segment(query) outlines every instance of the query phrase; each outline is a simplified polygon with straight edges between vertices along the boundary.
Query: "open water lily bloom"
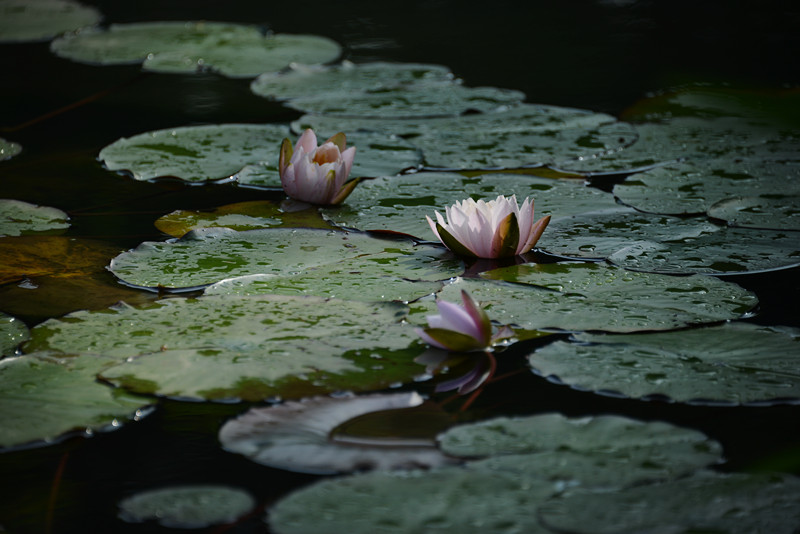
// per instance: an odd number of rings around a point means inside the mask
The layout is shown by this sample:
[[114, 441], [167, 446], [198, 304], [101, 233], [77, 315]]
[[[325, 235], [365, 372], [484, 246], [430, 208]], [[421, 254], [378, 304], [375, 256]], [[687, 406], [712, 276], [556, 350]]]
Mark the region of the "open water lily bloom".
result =
[[416, 332], [425, 342], [437, 348], [455, 352], [462, 352], [487, 349], [495, 342], [501, 339], [509, 337], [514, 333], [507, 327], [503, 327], [496, 335], [492, 336], [492, 326], [490, 320], [485, 312], [472, 298], [466, 291], [461, 291], [463, 306], [447, 301], [436, 301], [440, 314], [427, 316], [428, 328], [417, 328]]
[[446, 221], [439, 212], [435, 212], [437, 222], [426, 216], [427, 221], [437, 238], [449, 249], [458, 255], [485, 258], [495, 258], [510, 257], [528, 252], [535, 246], [550, 220], [549, 215], [540, 219], [534, 223], [533, 201], [528, 198], [519, 207], [515, 195], [508, 198], [501, 196], [489, 201], [467, 199], [446, 208]]
[[338, 133], [317, 147], [317, 137], [311, 129], [306, 129], [293, 148], [289, 139], [284, 139], [280, 150], [279, 173], [283, 189], [289, 197], [304, 202], [321, 205], [333, 205], [341, 203], [352, 191], [358, 180], [346, 182], [353, 165], [356, 147], [346, 148], [346, 137], [344, 133]]

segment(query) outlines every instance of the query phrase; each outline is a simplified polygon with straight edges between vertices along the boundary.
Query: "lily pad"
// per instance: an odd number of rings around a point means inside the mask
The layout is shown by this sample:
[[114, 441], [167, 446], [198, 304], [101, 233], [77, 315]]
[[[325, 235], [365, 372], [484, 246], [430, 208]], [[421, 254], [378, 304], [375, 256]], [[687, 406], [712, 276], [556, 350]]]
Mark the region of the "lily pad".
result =
[[277, 172], [278, 154], [281, 141], [290, 135], [288, 128], [280, 125], [224, 124], [220, 125], [193, 126], [147, 132], [128, 138], [122, 138], [102, 149], [98, 157], [109, 170], [130, 172], [136, 180], [148, 180], [160, 177], [176, 177], [189, 182], [203, 182], [230, 178], [249, 164], [258, 165]]
[[18, 144], [13, 142], [8, 141], [0, 137], [0, 161], [6, 160], [11, 158], [18, 154], [22, 151], [22, 147]]
[[444, 287], [436, 298], [457, 302], [461, 291], [465, 290], [477, 300], [493, 320], [525, 330], [544, 330], [630, 332], [649, 330], [670, 330], [694, 324], [701, 324], [738, 318], [757, 304], [757, 296], [737, 285], [706, 276], [679, 277], [628, 271], [607, 265], [590, 263], [559, 263], [555, 264], [526, 264], [482, 273], [482, 277], [492, 280], [518, 282], [513, 284], [472, 279], [460, 279]]
[[784, 230], [800, 231], [800, 195], [788, 195], [781, 192], [780, 194], [748, 197], [738, 197], [722, 200], [712, 205], [708, 211], [710, 217], [723, 220], [730, 226], [761, 229]]
[[309, 64], [324, 63], [334, 60], [339, 56], [341, 49], [337, 43], [325, 37], [311, 35], [265, 34], [259, 27], [215, 22], [176, 22], [113, 24], [107, 29], [87, 30], [56, 39], [51, 44], [51, 49], [56, 55], [78, 62], [101, 65], [130, 64], [143, 63], [144, 70], [174, 73], [190, 73], [205, 70], [212, 70], [225, 76], [237, 78], [254, 77], [264, 72], [281, 70], [293, 62]]
[[211, 211], [200, 211], [176, 210], [156, 220], [155, 225], [160, 231], [175, 237], [181, 237], [190, 231], [203, 228], [224, 227], [239, 231], [262, 228], [277, 227], [331, 228], [330, 224], [324, 221], [317, 210], [313, 208], [296, 211], [284, 210], [281, 204], [271, 201], [246, 201], [222, 206]]
[[282, 277], [290, 284], [293, 276], [299, 276], [297, 293], [308, 287], [308, 281], [302, 281], [304, 271], [317, 267], [328, 266], [335, 269], [340, 262], [358, 257], [359, 262], [346, 268], [363, 270], [363, 266], [375, 265], [371, 271], [380, 276], [388, 274], [409, 279], [434, 281], [446, 279], [463, 272], [463, 263], [441, 247], [415, 244], [412, 240], [379, 239], [360, 233], [306, 229], [277, 228], [239, 232], [225, 228], [208, 228], [190, 232], [178, 241], [166, 242], [145, 242], [135, 249], [121, 254], [112, 260], [109, 269], [126, 284], [147, 288], [198, 288], [225, 279], [244, 275], [263, 274]]
[[426, 468], [445, 465], [454, 462], [436, 448], [433, 440], [394, 438], [365, 438], [356, 442], [342, 441], [331, 436], [336, 427], [358, 417], [375, 412], [404, 409], [421, 405], [424, 401], [416, 392], [394, 394], [339, 397], [319, 397], [286, 403], [270, 407], [254, 408], [223, 425], [219, 433], [220, 442], [226, 450], [244, 455], [257, 463], [280, 469], [317, 474], [332, 474], [370, 469], [390, 470], [395, 469]]
[[141, 409], [149, 403], [142, 398], [118, 391], [96, 382], [95, 374], [110, 363], [108, 359], [87, 355], [56, 359], [46, 354], [27, 354], [22, 356], [0, 360], [0, 375], [3, 385], [0, 396], [0, 447], [16, 447], [26, 445], [38, 445], [42, 442], [50, 442], [69, 431], [79, 431], [87, 435], [99, 430], [112, 430], [119, 427], [128, 419], [138, 419], [146, 413]]
[[7, 199], [0, 199], [0, 237], [11, 236], [18, 236], [22, 234], [47, 232], [57, 230], [62, 230], [69, 227], [68, 216], [65, 212], [55, 208], [40, 206], [17, 200]]
[[664, 166], [634, 175], [614, 187], [614, 194], [624, 203], [644, 212], [673, 215], [703, 214], [718, 201], [735, 196], [756, 196], [764, 194], [776, 199], [800, 195], [800, 165], [796, 162], [774, 162], [756, 158], [695, 159], [676, 165]]
[[604, 336], [587, 334], [577, 334], [572, 342], [558, 341], [538, 350], [529, 357], [529, 363], [536, 373], [579, 389], [636, 398], [666, 398], [674, 401], [701, 404], [771, 404], [800, 401], [800, 375], [796, 367], [796, 357], [800, 343], [800, 332], [789, 328], [757, 326], [746, 323], [729, 323], [718, 326], [674, 332]]
[[768, 532], [778, 534], [793, 534], [800, 520], [800, 479], [788, 475], [766, 474], [723, 474], [708, 471], [689, 477], [656, 484], [633, 487], [615, 492], [597, 492], [578, 490], [542, 505], [539, 510], [543, 523], [557, 532], [604, 534], [627, 532], [707, 532], [731, 534], [750, 534], [756, 532]]
[[119, 517], [126, 522], [135, 523], [154, 521], [165, 527], [172, 528], [197, 529], [220, 524], [231, 523], [247, 514], [255, 508], [256, 502], [252, 495], [241, 489], [212, 485], [193, 485], [168, 487], [140, 492], [126, 498], [119, 502]]
[[[387, 230], [406, 233], [421, 238], [435, 238], [425, 218], [434, 216], [435, 210], [444, 213], [445, 207], [469, 197], [477, 199], [493, 199], [500, 195], [516, 194], [519, 202], [529, 195], [535, 200], [535, 219], [548, 214], [561, 217], [586, 211], [612, 209], [618, 206], [610, 194], [588, 187], [574, 180], [558, 180], [519, 174], [487, 174], [470, 177], [453, 173], [422, 172], [414, 174], [389, 178], [379, 178], [361, 183], [348, 198], [346, 204], [332, 208], [322, 208], [323, 216], [340, 226], [368, 230]], [[542, 235], [540, 245], [544, 248], [549, 230]]]
[[13, 354], [17, 346], [28, 339], [30, 335], [27, 326], [21, 321], [13, 317], [0, 313], [0, 356], [5, 356]]
[[[65, 32], [96, 24], [101, 20], [101, 15], [96, 9], [66, 0], [0, 0], [0, 42], [6, 43], [15, 42], [45, 41]], [[0, 160], [2, 153], [2, 147], [0, 147]]]

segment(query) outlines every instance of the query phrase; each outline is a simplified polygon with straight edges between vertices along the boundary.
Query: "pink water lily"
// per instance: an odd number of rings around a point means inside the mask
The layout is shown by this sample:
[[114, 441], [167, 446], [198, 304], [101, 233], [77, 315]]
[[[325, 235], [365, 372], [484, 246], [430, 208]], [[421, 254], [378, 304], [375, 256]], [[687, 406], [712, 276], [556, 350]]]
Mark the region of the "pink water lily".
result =
[[501, 196], [489, 201], [467, 199], [446, 208], [447, 223], [439, 212], [435, 212], [437, 222], [426, 216], [428, 222], [435, 235], [445, 246], [458, 255], [485, 258], [509, 257], [529, 252], [535, 245], [551, 219], [549, 215], [540, 219], [534, 223], [533, 201], [526, 198], [521, 207], [517, 203], [515, 194], [508, 198]]
[[447, 301], [436, 301], [440, 314], [427, 316], [428, 328], [417, 328], [416, 332], [425, 342], [437, 348], [450, 351], [461, 352], [486, 349], [499, 340], [510, 336], [514, 333], [507, 327], [503, 327], [497, 334], [493, 335], [491, 323], [486, 313], [472, 298], [465, 290], [461, 292], [463, 307]]
[[344, 133], [338, 133], [317, 147], [317, 137], [311, 129], [305, 129], [293, 149], [290, 139], [284, 139], [280, 149], [279, 170], [281, 182], [284, 190], [289, 197], [308, 203], [322, 205], [333, 205], [341, 203], [353, 190], [359, 180], [346, 181], [352, 168], [356, 147], [346, 148], [346, 137]]

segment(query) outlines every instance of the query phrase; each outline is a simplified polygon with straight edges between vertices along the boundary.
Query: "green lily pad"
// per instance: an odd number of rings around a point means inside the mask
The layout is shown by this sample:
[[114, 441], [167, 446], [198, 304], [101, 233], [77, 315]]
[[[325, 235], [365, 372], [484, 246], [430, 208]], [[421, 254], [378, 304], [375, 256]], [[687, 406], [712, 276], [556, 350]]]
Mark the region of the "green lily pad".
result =
[[193, 126], [147, 132], [128, 138], [122, 138], [102, 149], [98, 157], [109, 170], [130, 172], [136, 180], [148, 180], [160, 177], [176, 177], [189, 182], [203, 182], [211, 180], [229, 179], [248, 164], [255, 164], [272, 169], [276, 172], [280, 145], [283, 139], [290, 136], [288, 128], [280, 125], [224, 124], [220, 125]]
[[568, 418], [558, 413], [514, 418], [502, 417], [451, 428], [437, 438], [444, 453], [465, 458], [486, 457], [469, 463], [468, 468], [516, 473], [573, 486], [617, 488], [648, 480], [673, 478], [720, 461], [723, 447], [700, 432], [657, 421], [643, 422], [619, 416], [601, 416]]
[[457, 532], [463, 534], [510, 533], [553, 534], [538, 523], [535, 506], [555, 493], [554, 484], [547, 481], [533, 480], [504, 473], [450, 467], [423, 471], [378, 471], [324, 480], [289, 494], [270, 509], [268, 520], [271, 532], [279, 534], [316, 534], [320, 532], [320, 518], [324, 518], [325, 531], [330, 532], [346, 532], [352, 534], [372, 534], [376, 532], [398, 534], [417, 534], [423, 532]]
[[0, 356], [7, 356], [13, 354], [17, 346], [31, 337], [27, 326], [21, 321], [13, 317], [0, 313]]
[[586, 334], [575, 335], [574, 342], [557, 341], [533, 353], [529, 358], [529, 363], [536, 373], [579, 389], [637, 398], [667, 398], [678, 402], [740, 404], [772, 404], [800, 399], [800, 375], [796, 367], [796, 357], [800, 343], [800, 332], [789, 328], [757, 326], [746, 323], [731, 323], [706, 328], [674, 332], [606, 336]]
[[332, 474], [373, 469], [429, 468], [455, 463], [453, 459], [441, 453], [435, 446], [433, 439], [427, 440], [392, 436], [380, 437], [361, 436], [355, 441], [342, 440], [334, 435], [335, 428], [354, 419], [378, 412], [382, 415], [386, 413], [421, 406], [423, 398], [415, 392], [336, 397], [319, 397], [284, 403], [275, 406], [254, 408], [234, 419], [227, 421], [220, 430], [219, 437], [222, 446], [228, 451], [241, 454], [262, 465], [299, 472], [318, 474]]
[[775, 199], [800, 194], [800, 166], [795, 162], [776, 162], [755, 158], [693, 160], [676, 165], [660, 167], [634, 175], [614, 187], [614, 194], [624, 203], [645, 212], [672, 215], [703, 214], [717, 202], [730, 197], [768, 195]]
[[0, 137], [0, 161], [6, 160], [11, 158], [18, 154], [22, 151], [22, 147], [18, 144], [13, 142], [8, 141]]
[[142, 408], [148, 404], [146, 400], [108, 387], [95, 381], [95, 374], [110, 363], [108, 359], [88, 355], [56, 359], [44, 354], [28, 354], [22, 356], [0, 360], [0, 375], [3, 385], [0, 391], [0, 405], [4, 406], [0, 413], [0, 447], [16, 447], [26, 445], [36, 445], [43, 441], [49, 442], [70, 431], [79, 431], [87, 435], [97, 431], [114, 429], [130, 418], [137, 419], [143, 416]]
[[[109, 269], [125, 283], [136, 287], [181, 289], [196, 288], [226, 279], [245, 275], [262, 274], [283, 277], [291, 284], [292, 277], [299, 276], [297, 293], [308, 286], [302, 279], [305, 270], [325, 266], [364, 270], [365, 266], [374, 265], [370, 270], [377, 276], [390, 275], [416, 280], [442, 280], [463, 273], [463, 263], [443, 248], [426, 245], [418, 245], [407, 239], [377, 239], [366, 234], [326, 230], [277, 228], [237, 232], [227, 228], [205, 228], [188, 233], [178, 241], [141, 243], [137, 248], [119, 255], [112, 260]], [[360, 258], [354, 265], [338, 264], [355, 258]]]
[[322, 219], [317, 209], [313, 208], [296, 211], [284, 210], [282, 204], [271, 201], [246, 201], [219, 207], [211, 211], [200, 211], [176, 210], [156, 220], [154, 225], [161, 231], [175, 237], [181, 237], [190, 231], [203, 228], [224, 227], [239, 231], [263, 228], [277, 227], [332, 228], [329, 224]]
[[663, 483], [633, 487], [615, 492], [597, 492], [577, 490], [542, 505], [539, 510], [543, 523], [554, 531], [581, 534], [614, 534], [622, 532], [700, 532], [732, 534], [749, 534], [757, 532], [768, 532], [778, 534], [793, 534], [800, 522], [800, 479], [788, 475], [768, 474], [727, 474], [705, 471], [691, 477], [668, 481]]
[[337, 58], [341, 50], [339, 45], [328, 38], [312, 35], [264, 34], [258, 27], [215, 22], [176, 22], [113, 24], [107, 29], [87, 30], [56, 39], [51, 44], [51, 50], [58, 56], [84, 63], [106, 65], [143, 63], [144, 70], [174, 73], [189, 73], [210, 69], [230, 78], [253, 77], [265, 72], [281, 70], [293, 62], [311, 64], [328, 62]]
[[62, 33], [97, 24], [101, 19], [100, 13], [94, 8], [82, 5], [76, 2], [65, 0], [0, 0], [0, 42], [6, 43], [15, 42], [46, 41]]
[[589, 158], [611, 151], [615, 151], [634, 142], [638, 134], [631, 125], [619, 122], [609, 115], [569, 108], [528, 104], [521, 104], [489, 113], [411, 121], [396, 120], [340, 119], [323, 116], [307, 115], [292, 123], [293, 130], [307, 127], [327, 131], [337, 128], [353, 131], [361, 130], [390, 132], [405, 137], [423, 152], [426, 167], [456, 169], [514, 168], [539, 165], [567, 160]]
[[[585, 186], [575, 180], [558, 180], [519, 174], [505, 174], [493, 173], [470, 177], [453, 173], [420, 172], [415, 174], [370, 180], [361, 183], [341, 206], [321, 209], [323, 216], [339, 226], [369, 230], [387, 230], [406, 233], [421, 238], [436, 239], [424, 217], [434, 218], [434, 211], [444, 214], [446, 207], [470, 197], [477, 199], [493, 199], [498, 196], [515, 194], [520, 203], [528, 196], [534, 197], [535, 205], [535, 220], [549, 214], [562, 217], [586, 211], [612, 209], [618, 206], [610, 194]], [[549, 230], [540, 239], [540, 246], [545, 247]]]
[[119, 501], [119, 517], [126, 522], [135, 523], [154, 521], [165, 527], [190, 529], [203, 528], [220, 524], [231, 523], [244, 516], [255, 508], [256, 502], [252, 495], [241, 489], [212, 485], [193, 485], [168, 487], [140, 492]]
[[251, 83], [251, 89], [256, 95], [279, 100], [291, 100], [301, 98], [321, 98], [335, 101], [338, 97], [356, 93], [362, 94], [445, 83], [452, 84], [454, 80], [452, 72], [446, 67], [438, 65], [380, 62], [357, 64], [344, 61], [341, 65], [329, 66], [311, 66], [295, 64], [280, 72], [270, 72], [262, 74]]
[[757, 304], [757, 296], [737, 285], [706, 276], [679, 277], [627, 271], [611, 266], [593, 263], [557, 264], [527, 264], [498, 269], [481, 274], [485, 279], [511, 281], [515, 284], [475, 279], [460, 279], [444, 287], [436, 298], [457, 302], [461, 291], [465, 290], [479, 302], [493, 320], [525, 330], [544, 330], [630, 332], [649, 330], [669, 330], [695, 324], [711, 323], [740, 317]]
[[738, 197], [722, 200], [712, 205], [708, 210], [709, 217], [723, 220], [730, 226], [749, 228], [779, 230], [800, 230], [800, 195], [788, 195], [782, 192], [780, 194], [748, 197]]
[[65, 212], [55, 208], [40, 206], [21, 201], [9, 199], [0, 199], [0, 237], [9, 236], [18, 236], [22, 234], [47, 232], [57, 230], [62, 230], [69, 227], [68, 216]]
[[375, 389], [411, 380], [422, 373], [423, 367], [413, 362], [413, 358], [424, 350], [412, 328], [400, 322], [408, 309], [400, 303], [368, 303], [311, 297], [293, 297], [268, 295], [260, 297], [210, 296], [194, 299], [171, 299], [140, 309], [128, 306], [100, 312], [75, 312], [62, 319], [52, 319], [35, 327], [24, 350], [81, 351], [128, 359], [124, 363], [102, 370], [101, 378], [134, 392], [171, 397], [211, 400], [260, 400], [276, 396], [294, 398], [343, 390]]

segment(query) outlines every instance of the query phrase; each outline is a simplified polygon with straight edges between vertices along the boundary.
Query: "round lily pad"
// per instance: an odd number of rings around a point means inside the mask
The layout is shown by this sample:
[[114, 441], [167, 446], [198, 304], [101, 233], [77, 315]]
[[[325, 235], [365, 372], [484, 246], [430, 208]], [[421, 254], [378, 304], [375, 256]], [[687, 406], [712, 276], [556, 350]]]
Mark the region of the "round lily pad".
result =
[[360, 416], [375, 412], [409, 408], [421, 405], [424, 401], [416, 392], [393, 394], [339, 397], [319, 397], [285, 403], [271, 407], [255, 408], [225, 423], [220, 430], [219, 439], [225, 450], [241, 454], [260, 464], [293, 471], [320, 474], [332, 474], [370, 469], [394, 469], [427, 468], [453, 463], [452, 459], [442, 454], [435, 446], [432, 440], [393, 438], [365, 438], [352, 443], [331, 437], [336, 427]]
[[281, 70], [293, 62], [311, 64], [328, 62], [337, 58], [341, 50], [339, 45], [328, 38], [312, 35], [264, 34], [258, 27], [215, 22], [174, 22], [115, 24], [106, 29], [87, 30], [56, 39], [51, 44], [51, 50], [58, 56], [84, 63], [106, 65], [143, 63], [144, 70], [174, 73], [190, 73], [202, 70], [212, 70], [228, 77], [254, 77], [264, 72]]
[[144, 415], [143, 407], [149, 404], [147, 400], [108, 387], [95, 381], [95, 374], [109, 364], [109, 359], [88, 355], [57, 359], [45, 354], [34, 353], [22, 356], [0, 360], [0, 375], [3, 385], [0, 396], [0, 447], [15, 447], [50, 442], [67, 432], [78, 431], [88, 434], [102, 430], [113, 430], [129, 419], [138, 419]]
[[597, 492], [577, 490], [542, 505], [539, 510], [543, 523], [554, 531], [581, 534], [616, 534], [622, 532], [700, 532], [735, 534], [749, 534], [757, 532], [768, 532], [778, 534], [793, 534], [800, 522], [800, 479], [788, 475], [766, 474], [725, 474], [706, 471], [694, 476], [655, 484], [634, 487], [614, 492]]
[[230, 178], [249, 164], [267, 168], [277, 172], [279, 149], [283, 139], [289, 137], [289, 128], [279, 125], [224, 124], [220, 125], [193, 126], [147, 132], [128, 138], [122, 138], [102, 149], [98, 157], [110, 171], [129, 171], [136, 180], [148, 180], [160, 177], [176, 177], [189, 182], [202, 182]]
[[13, 157], [21, 152], [22, 148], [19, 144], [0, 138], [0, 161], [12, 158]]
[[46, 232], [56, 230], [61, 230], [69, 227], [68, 216], [65, 212], [55, 208], [40, 206], [17, 200], [9, 199], [0, 199], [0, 237], [9, 236], [17, 236], [22, 234]]
[[736, 197], [719, 201], [711, 206], [708, 210], [709, 217], [723, 220], [730, 226], [749, 228], [779, 230], [800, 230], [800, 195], [788, 195], [781, 192], [780, 194], [748, 197]]
[[796, 369], [796, 356], [800, 342], [800, 331], [788, 328], [759, 326], [746, 323], [727, 323], [722, 325], [683, 331], [645, 334], [611, 335], [577, 334], [572, 342], [557, 341], [538, 350], [529, 356], [529, 362], [535, 373], [579, 389], [636, 398], [666, 398], [674, 401], [703, 404], [769, 404], [789, 402], [797, 403], [800, 398], [800, 374]]
[[168, 487], [140, 492], [119, 501], [119, 517], [126, 522], [135, 523], [154, 521], [165, 527], [173, 528], [194, 529], [233, 522], [255, 509], [256, 501], [249, 493], [241, 489], [214, 485], [193, 485]]
[[[379, 239], [360, 233], [307, 229], [277, 228], [238, 232], [227, 228], [207, 228], [190, 232], [178, 241], [164, 242], [145, 242], [133, 250], [120, 254], [112, 260], [109, 270], [127, 284], [139, 287], [185, 289], [197, 288], [232, 277], [261, 274], [283, 277], [290, 288], [294, 275], [299, 277], [297, 293], [309, 288], [308, 281], [302, 280], [305, 271], [324, 266], [336, 269], [343, 260], [360, 260], [347, 266], [358, 277], [364, 269], [378, 276], [390, 275], [415, 280], [443, 280], [463, 272], [463, 263], [442, 247], [419, 245], [408, 239]], [[346, 280], [347, 272], [341, 271]]]
[[461, 291], [465, 290], [477, 300], [493, 320], [525, 330], [545, 330], [631, 332], [647, 330], [669, 330], [693, 324], [700, 324], [738, 318], [758, 304], [756, 295], [736, 285], [706, 276], [679, 277], [627, 271], [603, 264], [585, 263], [527, 264], [490, 271], [480, 275], [491, 280], [461, 279], [446, 285], [438, 295], [438, 299], [457, 302]]
[[5, 356], [13, 354], [17, 346], [29, 338], [29, 331], [26, 325], [20, 320], [0, 312], [0, 356]]
[[[498, 196], [515, 194], [520, 204], [528, 195], [535, 201], [535, 220], [545, 215], [562, 216], [594, 210], [611, 209], [617, 207], [611, 194], [587, 187], [574, 180], [559, 180], [519, 174], [505, 174], [493, 173], [470, 177], [453, 173], [420, 172], [415, 174], [365, 181], [358, 186], [343, 205], [322, 210], [323, 216], [340, 226], [368, 230], [387, 230], [407, 233], [419, 238], [436, 239], [425, 217], [433, 218], [436, 211], [444, 214], [446, 208], [459, 201], [469, 198], [489, 200]], [[540, 246], [546, 248], [548, 229], [540, 239]]]
[[79, 3], [66, 0], [0, 0], [0, 42], [17, 42], [46, 41], [62, 33], [97, 24], [101, 18], [100, 13], [94, 8], [82, 5]]

